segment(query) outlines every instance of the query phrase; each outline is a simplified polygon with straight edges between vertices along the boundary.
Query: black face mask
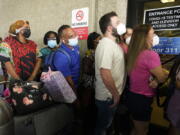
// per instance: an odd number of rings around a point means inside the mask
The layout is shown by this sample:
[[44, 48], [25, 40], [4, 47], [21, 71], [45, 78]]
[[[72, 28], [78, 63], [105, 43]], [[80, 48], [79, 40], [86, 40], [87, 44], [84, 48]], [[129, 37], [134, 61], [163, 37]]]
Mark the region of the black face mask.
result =
[[24, 29], [23, 35], [25, 38], [29, 38], [31, 34], [31, 33], [30, 29]]

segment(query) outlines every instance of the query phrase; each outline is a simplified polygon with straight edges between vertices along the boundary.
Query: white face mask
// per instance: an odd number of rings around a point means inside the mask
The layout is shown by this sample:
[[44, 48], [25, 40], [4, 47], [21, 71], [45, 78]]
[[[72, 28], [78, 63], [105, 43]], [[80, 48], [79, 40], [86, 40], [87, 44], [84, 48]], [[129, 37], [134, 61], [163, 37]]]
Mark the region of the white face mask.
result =
[[57, 42], [55, 38], [55, 40], [50, 39], [52, 40], [48, 40], [47, 45], [51, 48], [55, 48], [57, 46]]
[[124, 24], [122, 23], [120, 23], [117, 27], [117, 33], [120, 35], [124, 35], [122, 34], [126, 33], [126, 28]]
[[22, 27], [18, 29], [16, 29], [16, 34], [18, 34], [21, 30], [25, 29]]
[[69, 38], [68, 43], [70, 46], [74, 46], [78, 45], [78, 37], [74, 37], [76, 38], [70, 39]]
[[125, 42], [128, 46], [130, 44], [131, 36], [127, 37], [125, 40]]
[[153, 38], [153, 44], [152, 45], [153, 47], [159, 44], [159, 37], [155, 34]]

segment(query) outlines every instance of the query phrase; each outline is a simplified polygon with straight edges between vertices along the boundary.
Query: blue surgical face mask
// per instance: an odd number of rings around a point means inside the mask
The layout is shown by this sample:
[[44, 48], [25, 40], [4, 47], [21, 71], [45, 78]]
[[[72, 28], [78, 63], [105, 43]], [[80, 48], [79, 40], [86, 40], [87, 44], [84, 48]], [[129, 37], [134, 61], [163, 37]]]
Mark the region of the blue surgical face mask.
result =
[[78, 45], [78, 37], [74, 37], [76, 38], [70, 39], [69, 38], [68, 43], [70, 46], [74, 46]]
[[47, 42], [48, 47], [53, 48], [55, 48], [57, 45], [57, 41], [55, 40], [48, 40], [48, 44]]

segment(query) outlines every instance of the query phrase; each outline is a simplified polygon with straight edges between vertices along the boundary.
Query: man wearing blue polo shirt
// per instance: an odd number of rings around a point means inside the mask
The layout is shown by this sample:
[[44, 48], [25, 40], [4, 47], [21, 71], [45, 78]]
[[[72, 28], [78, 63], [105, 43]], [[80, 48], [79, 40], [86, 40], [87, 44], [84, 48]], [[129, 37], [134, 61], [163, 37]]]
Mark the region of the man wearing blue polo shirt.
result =
[[61, 40], [62, 40], [61, 43], [62, 43], [60, 46], [61, 50], [65, 51], [65, 53], [61, 52], [62, 51], [57, 51], [57, 52], [54, 57], [54, 65], [56, 69], [56, 70], [61, 71], [61, 72], [64, 76], [68, 82], [75, 92], [77, 95], [76, 89], [77, 89], [80, 72], [80, 58], [78, 42], [78, 38], [75, 32], [72, 28], [67, 28], [62, 31]]

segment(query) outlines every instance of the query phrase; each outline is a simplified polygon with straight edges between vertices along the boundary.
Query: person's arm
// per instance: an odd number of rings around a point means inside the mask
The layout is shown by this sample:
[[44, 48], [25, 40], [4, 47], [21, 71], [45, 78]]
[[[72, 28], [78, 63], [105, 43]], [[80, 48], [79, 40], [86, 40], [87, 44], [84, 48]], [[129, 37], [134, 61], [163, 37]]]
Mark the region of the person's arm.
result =
[[0, 61], [4, 63], [6, 69], [8, 74], [13, 78], [16, 79], [20, 79], [20, 76], [16, 73], [14, 65], [11, 63], [12, 51], [10, 47], [7, 43], [3, 42], [5, 43], [1, 43], [0, 46]]
[[162, 67], [163, 66], [160, 66], [156, 67], [150, 70], [151, 73], [156, 77], [157, 81], [162, 83], [163, 82], [167, 79], [168, 75], [168, 73], [166, 73]]
[[75, 104], [78, 109], [80, 106], [80, 102], [78, 98], [77, 90], [71, 76], [68, 76], [66, 77], [65, 78], [70, 86], [73, 90], [77, 98], [73, 103]]
[[8, 75], [9, 73], [11, 77], [15, 79], [18, 79], [19, 81], [20, 78], [17, 74], [14, 69], [14, 66], [10, 63], [12, 62], [9, 61], [5, 62], [5, 67], [8, 73]]
[[70, 67], [69, 63], [70, 64], [68, 60], [67, 56], [60, 52], [57, 52], [54, 57], [54, 65], [57, 71], [60, 71], [63, 75], [67, 81], [68, 83], [71, 87], [75, 93], [76, 94], [77, 94], [75, 85], [73, 80], [72, 79], [71, 71]]
[[71, 76], [67, 76], [67, 77], [64, 78], [66, 79], [68, 83], [71, 87], [77, 96], [77, 91], [74, 83]]
[[111, 107], [113, 107], [119, 103], [120, 98], [119, 94], [115, 85], [115, 83], [112, 76], [111, 71], [108, 69], [101, 68], [100, 71], [101, 76], [104, 84], [105, 84], [106, 87], [112, 95], [114, 103], [113, 104]]
[[30, 81], [34, 80], [36, 76], [39, 71], [41, 66], [42, 60], [41, 58], [37, 58], [36, 61], [36, 63], [33, 71], [31, 75], [28, 79], [28, 81]]

